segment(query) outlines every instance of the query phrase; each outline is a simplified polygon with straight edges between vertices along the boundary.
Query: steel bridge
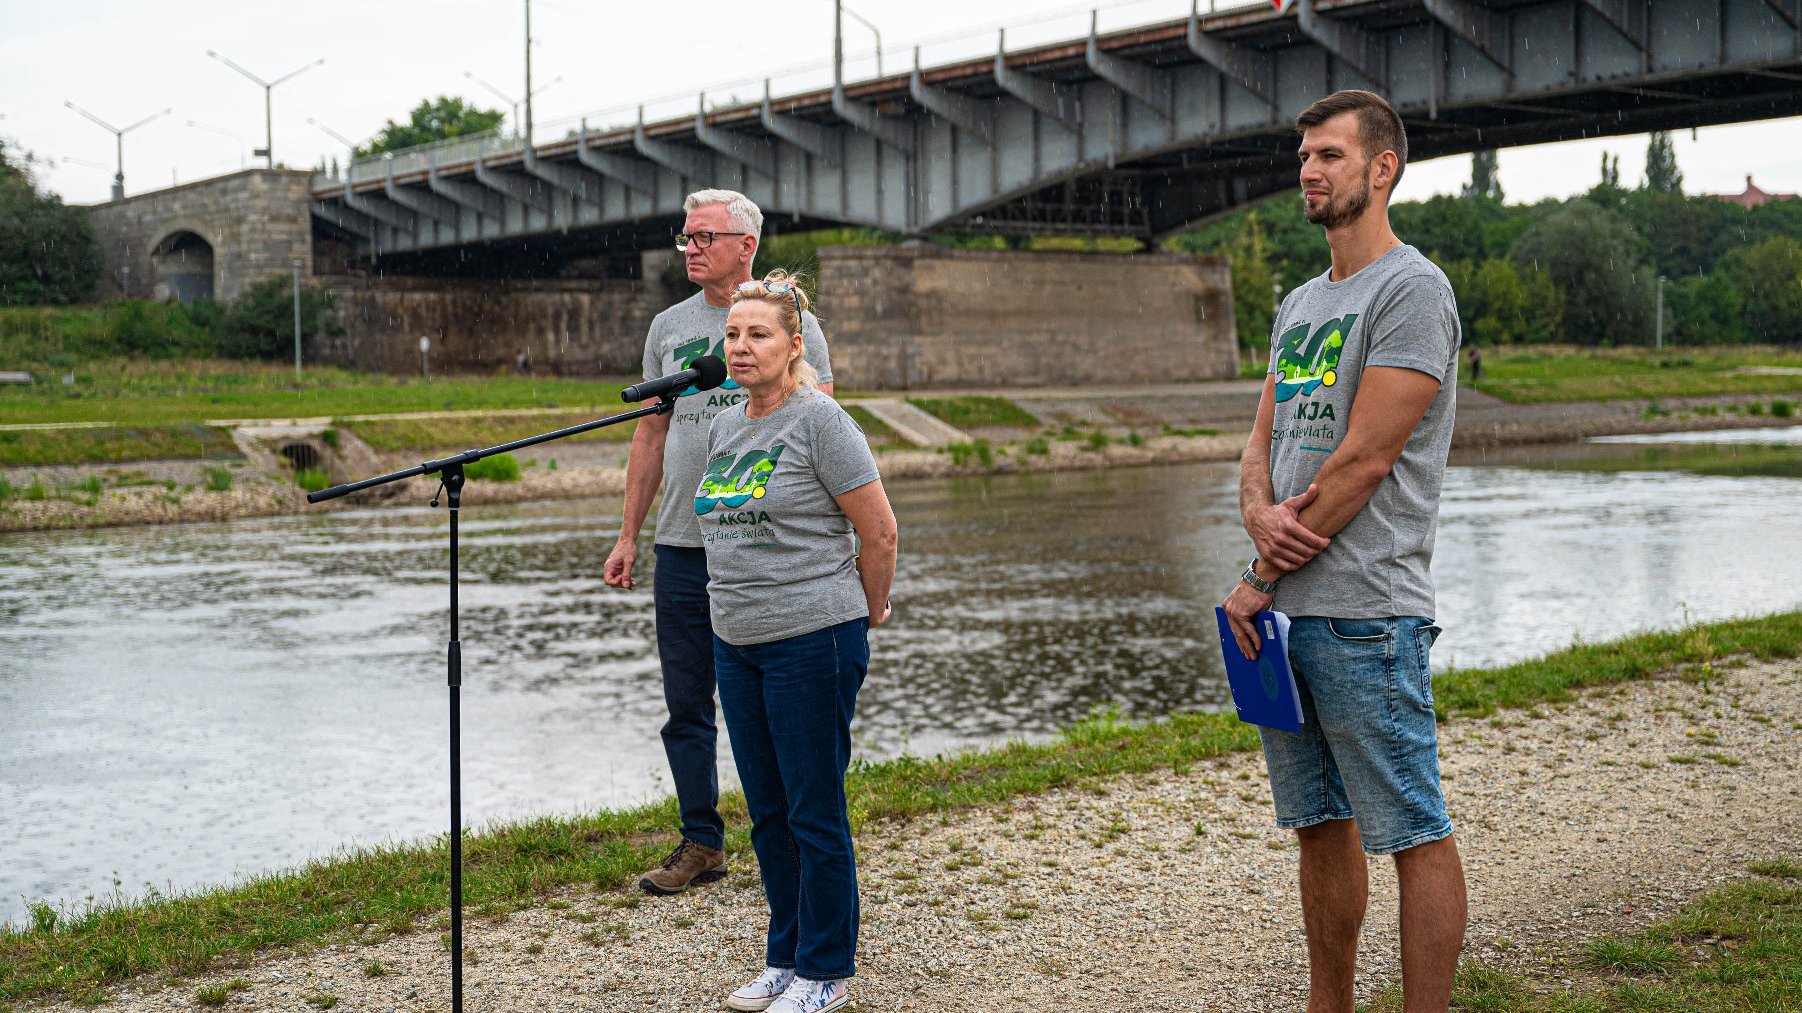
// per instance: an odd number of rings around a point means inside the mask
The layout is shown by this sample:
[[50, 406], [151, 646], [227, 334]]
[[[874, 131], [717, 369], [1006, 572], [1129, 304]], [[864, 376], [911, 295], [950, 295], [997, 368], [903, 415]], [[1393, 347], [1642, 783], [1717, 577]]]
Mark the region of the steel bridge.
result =
[[1408, 123], [1412, 161], [1495, 147], [1802, 115], [1802, 0], [1299, 0], [1287, 11], [1244, 8], [1009, 52], [1003, 32], [993, 56], [795, 94], [709, 110], [700, 98], [694, 116], [592, 132], [533, 146], [493, 136], [418, 148], [353, 163], [342, 176], [314, 178], [315, 228], [360, 260], [427, 272], [490, 256], [553, 265], [574, 257], [632, 253], [667, 243], [687, 191], [721, 186], [747, 192], [784, 230], [850, 225], [918, 235], [961, 232], [1133, 236], [1150, 241], [1296, 183], [1293, 118], [1308, 103], [1338, 88], [1365, 87], [1388, 96]]

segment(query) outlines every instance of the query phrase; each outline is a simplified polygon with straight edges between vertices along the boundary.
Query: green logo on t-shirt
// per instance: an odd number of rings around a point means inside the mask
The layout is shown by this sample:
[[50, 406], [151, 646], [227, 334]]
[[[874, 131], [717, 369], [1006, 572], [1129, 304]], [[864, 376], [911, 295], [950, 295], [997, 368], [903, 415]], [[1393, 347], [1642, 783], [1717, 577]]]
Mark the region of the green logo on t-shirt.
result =
[[1304, 322], [1285, 330], [1279, 338], [1275, 378], [1275, 400], [1279, 403], [1289, 400], [1298, 394], [1310, 395], [1321, 386], [1332, 387], [1337, 383], [1337, 371], [1343, 347], [1358, 314], [1347, 314], [1342, 317], [1329, 320], [1316, 328]]
[[752, 450], [735, 459], [729, 452], [710, 461], [702, 478], [694, 500], [694, 509], [697, 516], [707, 515], [720, 505], [733, 510], [754, 499], [761, 500], [766, 494], [767, 484], [785, 447], [779, 443], [768, 451]]
[[[702, 337], [678, 346], [673, 350], [672, 355], [678, 371], [692, 367], [701, 356], [708, 354], [724, 359], [724, 337], [717, 340]], [[734, 390], [740, 388], [735, 380], [728, 378], [720, 385], [722, 389]], [[685, 396], [699, 392], [692, 384], [678, 396]]]

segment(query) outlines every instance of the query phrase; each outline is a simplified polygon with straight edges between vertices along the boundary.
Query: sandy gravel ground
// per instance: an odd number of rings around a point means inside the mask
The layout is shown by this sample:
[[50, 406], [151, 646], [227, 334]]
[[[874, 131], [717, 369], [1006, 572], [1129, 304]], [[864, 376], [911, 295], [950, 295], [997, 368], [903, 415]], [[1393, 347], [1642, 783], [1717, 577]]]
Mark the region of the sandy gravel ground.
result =
[[[859, 840], [864, 915], [854, 1007], [868, 1011], [1114, 1009], [1125, 996], [1134, 1010], [1298, 1010], [1305, 994], [1305, 965], [1292, 836], [1273, 829], [1260, 757], [1242, 754], [1159, 776], [1126, 777], [1023, 799], [999, 810], [867, 827]], [[1710, 886], [1742, 875], [1749, 859], [1802, 855], [1802, 662], [1730, 666], [1707, 684], [1671, 678], [1598, 691], [1569, 704], [1448, 725], [1441, 734], [1447, 787], [1471, 884], [1472, 923], [1465, 953], [1527, 970], [1554, 987], [1584, 939], [1642, 929]], [[761, 962], [763, 909], [750, 855], [739, 855], [727, 880], [670, 900], [575, 890], [500, 922], [469, 929], [466, 1001], [470, 1009], [543, 1011], [710, 1010]], [[305, 1013], [307, 997], [333, 996], [338, 1010], [447, 1011], [447, 966], [432, 929], [380, 943], [277, 956], [225, 975], [249, 981], [230, 1006]], [[1390, 861], [1372, 859], [1372, 908], [1361, 950], [1361, 994], [1396, 975], [1396, 891]], [[134, 1012], [192, 1007], [198, 982], [124, 989], [112, 1008]]]

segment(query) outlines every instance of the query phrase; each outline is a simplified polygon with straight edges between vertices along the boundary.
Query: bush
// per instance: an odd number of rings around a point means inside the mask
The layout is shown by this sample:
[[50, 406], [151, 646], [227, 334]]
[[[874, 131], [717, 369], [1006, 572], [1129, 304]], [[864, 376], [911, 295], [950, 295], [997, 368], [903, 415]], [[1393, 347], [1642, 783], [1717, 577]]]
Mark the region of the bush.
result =
[[[290, 278], [277, 276], [251, 286], [223, 312], [216, 329], [216, 348], [223, 355], [245, 358], [283, 358], [292, 355], [295, 340], [293, 283]], [[304, 333], [331, 334], [343, 333], [335, 321], [335, 298], [330, 292], [304, 288], [300, 292], [301, 324]]]
[[1802, 345], [1802, 242], [1783, 236], [1774, 236], [1758, 243], [1733, 250], [1722, 259], [1722, 268], [1744, 300], [1742, 318], [1746, 334], [1752, 341]]
[[1514, 243], [1509, 255], [1524, 276], [1542, 274], [1565, 295], [1561, 325], [1564, 340], [1586, 345], [1649, 344], [1654, 282], [1649, 270], [1639, 267], [1641, 240], [1625, 219], [1590, 200], [1578, 198], [1530, 226]]
[[206, 484], [209, 491], [220, 492], [229, 491], [233, 484], [233, 477], [229, 469], [222, 467], [209, 467], [206, 471]]
[[506, 482], [518, 480], [520, 471], [519, 460], [509, 452], [471, 462], [463, 467], [467, 479]]
[[332, 483], [329, 475], [326, 471], [316, 468], [304, 468], [296, 471], [295, 476], [296, 483], [304, 490], [308, 492], [315, 492], [329, 487]]
[[1743, 299], [1728, 274], [1718, 271], [1682, 279], [1666, 286], [1667, 341], [1678, 340], [1693, 344], [1726, 344], [1746, 341], [1746, 332], [1742, 321]]
[[1789, 418], [1793, 416], [1794, 410], [1793, 403], [1786, 399], [1774, 399], [1771, 403], [1770, 412], [1773, 417], [1780, 418]]
[[87, 297], [101, 274], [103, 262], [96, 235], [85, 209], [67, 206], [56, 195], [39, 189], [32, 175], [33, 156], [8, 149], [0, 140], [0, 305], [68, 304]]
[[979, 461], [983, 467], [993, 466], [994, 458], [993, 448], [986, 439], [978, 439], [968, 443], [961, 442], [948, 445], [945, 449], [950, 455], [955, 466], [962, 467], [973, 458]]

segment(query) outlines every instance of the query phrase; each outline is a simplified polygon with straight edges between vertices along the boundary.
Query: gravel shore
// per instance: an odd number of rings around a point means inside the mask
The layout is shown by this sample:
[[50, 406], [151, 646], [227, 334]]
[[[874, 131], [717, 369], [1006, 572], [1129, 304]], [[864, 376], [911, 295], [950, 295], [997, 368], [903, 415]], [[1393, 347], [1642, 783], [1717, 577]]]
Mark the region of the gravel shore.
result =
[[[1020, 799], [1001, 809], [866, 826], [859, 839], [863, 918], [854, 1007], [863, 1010], [955, 1011], [1114, 1008], [1128, 995], [1134, 1010], [1298, 1010], [1303, 1003], [1306, 971], [1292, 835], [1273, 828], [1261, 758], [1243, 753], [1156, 777], [1124, 777]], [[1637, 930], [1670, 914], [1701, 890], [1743, 875], [1751, 859], [1802, 856], [1802, 661], [1727, 665], [1707, 682], [1666, 678], [1595, 691], [1566, 704], [1452, 723], [1441, 730], [1446, 784], [1471, 885], [1471, 924], [1465, 954], [1524, 970], [1554, 988], [1583, 939]], [[763, 910], [751, 855], [742, 854], [728, 879], [672, 899], [573, 890], [499, 922], [473, 923], [467, 931], [466, 1001], [470, 1009], [551, 1011], [708, 1010], [761, 965]], [[196, 988], [239, 976], [249, 983], [227, 1006], [305, 1013], [332, 997], [338, 1010], [408, 1013], [449, 1009], [447, 967], [436, 929], [378, 943], [279, 955], [207, 980], [125, 988], [111, 1007], [129, 1012], [196, 1007]], [[1372, 904], [1361, 951], [1360, 995], [1397, 975], [1396, 892], [1391, 862], [1371, 859]]]

